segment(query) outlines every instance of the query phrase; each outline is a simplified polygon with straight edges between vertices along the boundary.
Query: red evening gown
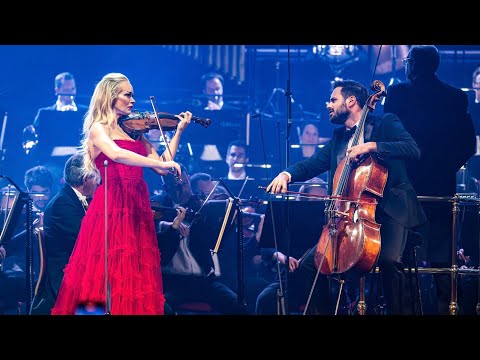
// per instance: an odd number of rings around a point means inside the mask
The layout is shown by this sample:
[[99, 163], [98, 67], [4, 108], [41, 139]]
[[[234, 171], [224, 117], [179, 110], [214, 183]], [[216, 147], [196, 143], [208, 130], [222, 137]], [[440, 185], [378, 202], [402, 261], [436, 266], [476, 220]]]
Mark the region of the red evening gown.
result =
[[[111, 315], [124, 315], [163, 314], [165, 301], [161, 276], [160, 257], [147, 185], [143, 178], [143, 168], [116, 163], [101, 153], [94, 161], [102, 176], [102, 183], [97, 190], [82, 222], [74, 249], [64, 272], [64, 276], [55, 305], [52, 309], [52, 315], [74, 314], [79, 304], [90, 302], [105, 303], [105, 209], [105, 160], [108, 160], [107, 169], [107, 211], [108, 265], [107, 270], [111, 296]], [[147, 152], [142, 141], [114, 140], [119, 146], [144, 156]]]

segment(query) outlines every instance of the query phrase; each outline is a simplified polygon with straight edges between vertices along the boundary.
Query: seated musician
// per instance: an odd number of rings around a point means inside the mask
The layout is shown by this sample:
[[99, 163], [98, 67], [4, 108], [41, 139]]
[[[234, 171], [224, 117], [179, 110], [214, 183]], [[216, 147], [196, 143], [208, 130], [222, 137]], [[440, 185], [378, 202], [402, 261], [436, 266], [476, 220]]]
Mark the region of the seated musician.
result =
[[79, 231], [81, 222], [85, 215], [88, 206], [88, 202], [93, 196], [100, 182], [100, 175], [97, 171], [89, 175], [84, 175], [82, 171], [83, 163], [83, 157], [82, 153], [77, 153], [69, 158], [65, 164], [63, 175], [65, 183], [59, 191], [46, 206], [44, 214], [44, 238], [45, 250], [44, 259], [46, 266], [45, 271], [35, 294], [31, 314], [36, 315], [49, 315], [54, 304], [63, 278], [63, 271], [73, 250]]
[[193, 174], [190, 178], [192, 193], [200, 196], [204, 198], [208, 198], [207, 197], [214, 188], [214, 193], [211, 195], [216, 199], [228, 199], [229, 195], [226, 189], [218, 184], [215, 188], [215, 183], [212, 179], [211, 175], [206, 173], [199, 173], [201, 172]]
[[290, 149], [290, 159], [291, 163], [295, 163], [301, 160], [311, 157], [315, 152], [318, 148], [318, 144], [320, 143], [319, 130], [317, 124], [312, 122], [308, 122], [301, 126], [301, 128], [297, 126], [298, 134], [298, 143], [300, 147]]
[[[416, 227], [426, 222], [426, 217], [406, 173], [405, 160], [420, 159], [420, 150], [414, 139], [404, 128], [401, 121], [395, 114], [387, 113], [382, 116], [370, 114], [366, 110], [373, 106], [369, 101], [368, 91], [361, 83], [352, 80], [334, 81], [330, 99], [326, 106], [332, 123], [340, 126], [335, 129], [332, 139], [312, 156], [289, 167], [278, 175], [267, 187], [267, 192], [278, 193], [287, 191], [287, 183], [294, 181], [304, 181], [330, 169], [329, 185], [333, 184], [334, 176], [338, 166], [343, 176], [343, 169], [350, 169], [340, 165], [347, 155], [354, 165], [370, 154], [374, 154], [376, 160], [388, 170], [388, 179], [385, 184], [382, 197], [378, 199], [378, 205], [375, 209], [374, 220], [380, 224], [381, 246], [378, 256], [378, 262], [382, 275], [383, 290], [388, 314], [406, 314], [409, 307], [404, 304], [405, 290], [405, 278], [402, 254], [406, 244], [408, 230]], [[327, 292], [327, 270], [316, 279], [317, 265], [315, 260], [318, 246], [314, 246], [302, 262], [299, 269], [309, 283], [316, 288], [306, 313], [330, 313]], [[320, 240], [324, 239], [327, 244], [334, 235], [329, 235], [329, 227], [325, 227]], [[318, 259], [325, 258], [325, 253], [320, 249]], [[359, 132], [348, 131], [358, 125]], [[336, 192], [331, 190], [332, 186], [328, 186], [330, 194]], [[351, 222], [352, 228], [356, 222], [353, 218]], [[321, 248], [327, 248], [322, 242]], [[331, 211], [336, 215], [340, 215], [335, 211]]]
[[[296, 271], [302, 261], [302, 257], [297, 258], [291, 254], [288, 258], [289, 265], [288, 278], [288, 283], [286, 283], [286, 263], [287, 259], [286, 255], [274, 248], [261, 248], [262, 261], [270, 263], [270, 268], [275, 272], [276, 276], [263, 290], [257, 297], [255, 311], [257, 315], [281, 315], [284, 311], [290, 314], [298, 313], [302, 305], [304, 305], [308, 295], [307, 291], [308, 287], [301, 275]], [[314, 177], [301, 186], [296, 197], [296, 201], [309, 201], [322, 200], [314, 196], [327, 196], [325, 183], [321, 178]], [[278, 295], [281, 289], [280, 284], [280, 278], [282, 282], [282, 286], [288, 285], [288, 296], [286, 297], [288, 304], [288, 308], [281, 309], [279, 307], [281, 299]], [[276, 265], [277, 261], [279, 263], [280, 277]], [[294, 237], [302, 236], [302, 234], [296, 233]], [[308, 197], [309, 194], [315, 195], [312, 197]], [[283, 288], [282, 289], [282, 295], [285, 295]]]
[[[33, 201], [33, 220], [34, 232], [32, 241], [33, 257], [32, 261], [33, 265], [32, 269], [34, 282], [38, 280], [40, 269], [39, 243], [36, 240], [40, 230], [43, 226], [43, 213], [54, 191], [53, 177], [51, 172], [45, 166], [36, 166], [27, 170], [24, 177], [24, 184]], [[17, 233], [9, 242], [4, 245], [6, 255], [3, 264], [3, 277], [8, 278], [13, 290], [5, 294], [7, 303], [17, 302], [25, 300], [25, 288], [27, 267], [26, 256], [26, 241], [27, 237], [26, 224], [26, 214], [24, 210], [17, 224], [17, 227], [22, 226], [23, 230]], [[18, 283], [18, 287], [13, 285]]]
[[193, 194], [186, 168], [182, 165], [181, 179], [176, 180], [172, 173], [162, 177], [164, 182], [164, 192], [150, 198], [165, 208], [179, 208], [172, 216], [167, 211], [161, 219], [156, 220], [157, 236], [162, 256], [162, 270], [164, 290], [166, 301], [176, 312], [178, 306], [185, 302], [207, 302], [215, 312], [225, 314], [246, 314], [244, 306], [238, 304], [236, 293], [228, 287], [216, 277], [213, 271], [213, 264], [209, 245], [216, 239], [196, 239], [192, 242], [190, 224], [195, 220], [186, 218], [186, 209], [198, 212], [205, 198]]
[[247, 152], [248, 149], [246, 144], [242, 141], [238, 140], [233, 140], [235, 141], [230, 142], [227, 149], [226, 162], [229, 168], [227, 179], [234, 180], [244, 180], [247, 175], [245, 168], [243, 165], [249, 162], [249, 158]]

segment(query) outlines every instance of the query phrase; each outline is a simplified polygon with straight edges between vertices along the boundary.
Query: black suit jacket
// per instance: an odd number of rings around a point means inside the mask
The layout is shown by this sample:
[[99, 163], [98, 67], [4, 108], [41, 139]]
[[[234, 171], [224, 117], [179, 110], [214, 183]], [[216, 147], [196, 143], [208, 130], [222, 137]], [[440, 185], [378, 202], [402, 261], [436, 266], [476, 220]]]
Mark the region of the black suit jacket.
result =
[[[41, 123], [40, 125], [41, 113], [44, 111], [57, 111], [57, 106], [55, 102], [53, 105], [45, 107], [39, 108], [35, 117], [33, 125], [37, 128], [40, 127]], [[88, 109], [88, 106], [81, 104], [76, 103], [77, 109], [77, 111], [85, 113]]]
[[[377, 159], [388, 168], [388, 176], [383, 195], [377, 207], [382, 209], [390, 216], [407, 228], [418, 226], [426, 221], [422, 208], [418, 201], [416, 193], [407, 176], [404, 159], [417, 159], [420, 155], [420, 150], [410, 134], [406, 131], [398, 117], [393, 114], [387, 114], [380, 116], [369, 114], [366, 120], [364, 134], [365, 142], [373, 141], [377, 143]], [[329, 185], [329, 191], [332, 192], [333, 179], [337, 166], [345, 156], [347, 144], [343, 139], [346, 127], [342, 126], [335, 129], [331, 140], [321, 148], [311, 157], [285, 169], [292, 175], [292, 182], [305, 181], [326, 171], [330, 170]]]
[[406, 129], [412, 136], [420, 148], [422, 154], [420, 158], [407, 162], [407, 172], [418, 195], [433, 196], [453, 196], [456, 191], [456, 173], [475, 152], [475, 132], [472, 120], [467, 111], [468, 102], [467, 96], [464, 92], [441, 81], [435, 76], [431, 76], [388, 86], [384, 109], [385, 113], [394, 113], [400, 118]]
[[81, 202], [70, 185], [64, 184], [60, 190], [52, 199], [48, 204], [44, 213], [44, 237], [46, 252], [46, 281], [51, 283], [54, 294], [49, 294], [55, 297], [60, 287], [63, 277], [63, 270], [69, 259], [74, 247], [80, 228], [81, 222], [85, 215], [85, 210]]

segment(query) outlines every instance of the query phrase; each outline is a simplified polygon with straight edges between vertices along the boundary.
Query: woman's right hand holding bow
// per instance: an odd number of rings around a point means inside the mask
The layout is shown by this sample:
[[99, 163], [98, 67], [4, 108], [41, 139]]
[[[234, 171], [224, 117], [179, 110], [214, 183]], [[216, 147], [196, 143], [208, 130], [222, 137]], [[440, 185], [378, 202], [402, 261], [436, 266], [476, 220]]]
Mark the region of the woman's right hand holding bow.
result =
[[180, 178], [181, 174], [181, 170], [180, 166], [177, 162], [171, 161], [163, 161], [159, 160], [158, 162], [158, 166], [156, 168], [160, 170], [161, 175], [167, 175], [168, 173], [172, 173], [176, 172]]

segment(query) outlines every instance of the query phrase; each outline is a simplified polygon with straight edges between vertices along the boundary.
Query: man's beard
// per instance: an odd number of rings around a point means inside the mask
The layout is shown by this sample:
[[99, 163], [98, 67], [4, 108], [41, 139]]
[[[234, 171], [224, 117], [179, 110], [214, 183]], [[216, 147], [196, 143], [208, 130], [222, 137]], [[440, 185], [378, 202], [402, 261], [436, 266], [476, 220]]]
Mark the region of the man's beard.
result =
[[337, 124], [341, 125], [345, 124], [345, 122], [348, 118], [350, 114], [350, 111], [343, 105], [342, 104], [342, 108], [335, 114], [330, 118], [330, 122], [333, 124]]

